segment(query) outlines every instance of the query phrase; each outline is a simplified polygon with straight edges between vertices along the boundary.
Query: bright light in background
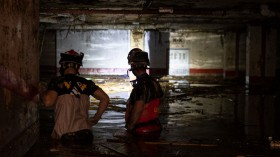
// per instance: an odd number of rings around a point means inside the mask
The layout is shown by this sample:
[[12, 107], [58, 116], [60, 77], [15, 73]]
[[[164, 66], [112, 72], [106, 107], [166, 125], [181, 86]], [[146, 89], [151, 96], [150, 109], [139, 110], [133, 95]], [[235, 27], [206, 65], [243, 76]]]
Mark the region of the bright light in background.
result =
[[170, 49], [169, 64], [169, 73], [170, 75], [183, 76], [189, 75], [189, 49]]
[[61, 66], [58, 64], [60, 56], [60, 53], [73, 49], [77, 51], [85, 53], [83, 60], [83, 64], [82, 68], [90, 69], [88, 74], [92, 74], [93, 71], [106, 72], [106, 74], [112, 75], [117, 74], [126, 75], [126, 71], [129, 67], [127, 60], [127, 56], [129, 52], [130, 48], [130, 30], [98, 30], [76, 31], [73, 33], [68, 33], [68, 30], [57, 30], [57, 67]]
[[127, 71], [128, 75], [130, 81], [136, 80], [136, 76], [131, 72], [133, 71], [128, 71], [128, 73]]

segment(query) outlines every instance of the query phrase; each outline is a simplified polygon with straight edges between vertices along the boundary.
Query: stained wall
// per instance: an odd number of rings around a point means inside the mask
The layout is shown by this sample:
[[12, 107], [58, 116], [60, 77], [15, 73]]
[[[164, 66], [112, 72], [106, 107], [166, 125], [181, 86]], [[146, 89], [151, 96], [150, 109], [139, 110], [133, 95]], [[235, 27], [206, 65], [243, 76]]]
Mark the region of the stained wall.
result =
[[[56, 38], [56, 44], [49, 44], [55, 41], [53, 37], [44, 41], [44, 45], [51, 45], [49, 46], [44, 46], [42, 50], [42, 56], [49, 56], [55, 52], [48, 52], [56, 49], [57, 53], [73, 48], [86, 53], [85, 58], [85, 65], [87, 65], [87, 58], [92, 57], [95, 64], [91, 67], [87, 66], [81, 68], [94, 69], [100, 74], [109, 74], [113, 69], [122, 68], [125, 73], [126, 66], [119, 67], [119, 62], [126, 64], [126, 53], [132, 48], [137, 47], [141, 48], [149, 53], [151, 65], [151, 72], [156, 75], [168, 75], [169, 62], [169, 53], [174, 49], [185, 49], [189, 50], [188, 56], [189, 60], [187, 63], [189, 68], [189, 73], [185, 76], [218, 76], [224, 78], [232, 78], [245, 73], [246, 37], [245, 33], [241, 33], [233, 31], [225, 33], [209, 32], [198, 32], [186, 30], [178, 30], [171, 32], [162, 32], [155, 30], [132, 30], [130, 35], [125, 38], [126, 44], [119, 44], [121, 40], [110, 34], [112, 34], [121, 30], [110, 30], [102, 31], [108, 33], [98, 35], [99, 30], [57, 30]], [[112, 51], [113, 44], [119, 46], [126, 50], [118, 52], [116, 48]], [[45, 62], [54, 56], [48, 58], [43, 58], [42, 62], [49, 64], [57, 61], [58, 60]], [[54, 32], [47, 30], [46, 37], [51, 36], [47, 34], [54, 34]], [[101, 62], [105, 63], [110, 62], [110, 67], [107, 63], [102, 67]], [[49, 65], [44, 69], [50, 69]], [[87, 52], [90, 52], [90, 56], [88, 56]], [[64, 35], [60, 35], [63, 31]], [[103, 51], [99, 51], [101, 47]], [[63, 48], [66, 50], [59, 50]]]
[[1, 9], [0, 20], [0, 48], [1, 46], [0, 55], [0, 127], [0, 152], [1, 156], [22, 156], [35, 142], [38, 138], [38, 128], [39, 124], [38, 121], [37, 104], [31, 100], [36, 93], [36, 89], [39, 79], [39, 55], [38, 42], [39, 14], [39, 2], [31, 0], [15, 1], [5, 0], [1, 0], [0, 11]]
[[236, 76], [235, 72], [244, 74], [245, 70], [246, 43], [244, 33], [239, 34], [233, 31], [231, 32], [200, 32], [202, 31], [196, 32], [194, 31], [192, 32], [184, 30], [180, 30], [170, 33], [170, 49], [189, 49], [189, 69], [190, 73], [189, 76], [218, 76], [223, 78]]

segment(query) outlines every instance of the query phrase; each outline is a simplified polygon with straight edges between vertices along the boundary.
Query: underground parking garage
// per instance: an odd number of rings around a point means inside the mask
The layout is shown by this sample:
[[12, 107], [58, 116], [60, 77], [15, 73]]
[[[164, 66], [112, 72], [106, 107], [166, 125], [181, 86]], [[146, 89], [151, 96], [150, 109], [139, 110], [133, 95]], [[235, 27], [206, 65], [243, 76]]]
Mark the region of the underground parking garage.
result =
[[[0, 96], [2, 101], [0, 107], [1, 117], [0, 140], [1, 156], [123, 156], [279, 156], [280, 109], [279, 104], [279, 8], [280, 3], [276, 0], [258, 1], [222, 1], [216, 0], [206, 1], [152, 1], [146, 0], [132, 1], [128, 0], [120, 1], [73, 1], [62, 0], [48, 1], [42, 0], [38, 2], [28, 0], [19, 2], [4, 0], [1, 6], [1, 53], [0, 65], [1, 77]], [[51, 78], [59, 75], [59, 60], [60, 54], [71, 49], [84, 53], [83, 65], [80, 70], [80, 75], [94, 81], [108, 93], [110, 100], [109, 106], [97, 125], [93, 126], [94, 141], [92, 147], [53, 147], [50, 135], [53, 127], [53, 108], [47, 108], [32, 100], [36, 96], [38, 84], [48, 84]], [[150, 66], [148, 73], [158, 80], [164, 91], [159, 113], [163, 128], [160, 138], [155, 141], [133, 141], [126, 135], [124, 113], [126, 109], [126, 102], [132, 89], [130, 81], [134, 79], [126, 74], [128, 69], [127, 56], [129, 51], [136, 46], [149, 53]], [[89, 115], [93, 116], [97, 108], [97, 103], [95, 99], [91, 99]]]

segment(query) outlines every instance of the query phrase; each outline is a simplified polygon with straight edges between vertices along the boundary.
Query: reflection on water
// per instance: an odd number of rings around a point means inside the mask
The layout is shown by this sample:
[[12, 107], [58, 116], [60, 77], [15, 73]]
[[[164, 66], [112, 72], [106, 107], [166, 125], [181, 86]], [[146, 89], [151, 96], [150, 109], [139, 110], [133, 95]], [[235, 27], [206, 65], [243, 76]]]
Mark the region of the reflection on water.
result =
[[130, 91], [126, 91], [122, 92], [112, 93], [108, 94], [110, 98], [119, 98], [126, 99], [126, 101], [129, 97], [130, 93]]
[[[161, 84], [165, 92], [165, 97], [161, 100], [160, 117], [163, 126], [163, 130], [160, 138], [156, 141], [148, 141], [136, 140], [127, 135], [125, 129], [124, 113], [126, 105], [125, 104], [129, 96], [131, 86], [128, 81], [124, 84], [116, 83], [117, 87], [113, 87], [112, 83], [106, 87], [104, 84], [103, 88], [109, 95], [111, 99], [110, 105], [97, 125], [93, 126], [95, 151], [107, 156], [151, 156], [155, 157], [176, 156], [186, 156], [190, 157], [199, 156], [231, 156], [279, 156], [280, 149], [271, 149], [267, 139], [276, 140], [280, 140], [280, 96], [278, 91], [268, 92], [263, 92], [259, 90], [255, 92], [251, 90], [246, 92], [246, 88], [237, 86], [209, 85], [197, 84], [193, 86], [184, 81], [176, 81], [170, 82], [162, 80]], [[88, 113], [93, 116], [97, 107], [97, 103], [93, 100], [91, 109]], [[79, 154], [89, 154], [88, 149]]]
[[[169, 153], [169, 156], [183, 156], [195, 154], [215, 154], [224, 153], [230, 156], [234, 155], [245, 154], [262, 155], [266, 156], [267, 154], [271, 155], [268, 138], [279, 139], [279, 111], [279, 101], [276, 101], [277, 93], [269, 94], [263, 93], [260, 95], [250, 94], [246, 94], [245, 89], [233, 87], [226, 87], [219, 85], [198, 85], [186, 87], [186, 81], [182, 86], [176, 82], [173, 89], [167, 89], [166, 97], [162, 101], [160, 112], [160, 118], [163, 125], [163, 132], [157, 143], [151, 144], [144, 143], [142, 146], [145, 151], [149, 150], [147, 146], [152, 149], [155, 156], [164, 156]], [[116, 118], [125, 118], [121, 116], [117, 117], [111, 116], [112, 112], [108, 112], [106, 123], [100, 125], [111, 125], [117, 132], [124, 129], [119, 126], [124, 126], [123, 121], [117, 121]], [[140, 148], [140, 146], [136, 146], [134, 141], [134, 146], [129, 145], [135, 149], [122, 148], [122, 151], [133, 156], [135, 152], [139, 152], [135, 148]], [[107, 138], [116, 138], [112, 132], [112, 136]], [[155, 151], [155, 145], [159, 150]], [[196, 148], [186, 149], [192, 146]], [[211, 148], [206, 146], [217, 146]], [[111, 147], [115, 144], [110, 143]], [[134, 153], [129, 152], [126, 151], [133, 151]], [[273, 155], [277, 152], [272, 152]]]

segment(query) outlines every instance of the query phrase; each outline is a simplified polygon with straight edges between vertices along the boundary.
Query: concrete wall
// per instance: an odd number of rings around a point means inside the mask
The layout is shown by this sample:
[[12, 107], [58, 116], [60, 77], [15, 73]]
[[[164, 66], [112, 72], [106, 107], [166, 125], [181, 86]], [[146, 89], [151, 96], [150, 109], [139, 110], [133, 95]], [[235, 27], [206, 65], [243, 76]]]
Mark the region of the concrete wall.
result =
[[49, 80], [52, 76], [56, 74], [59, 67], [58, 62], [60, 58], [60, 54], [71, 49], [85, 53], [83, 64], [80, 71], [81, 74], [90, 75], [126, 75], [126, 72], [129, 67], [127, 63], [127, 55], [130, 49], [137, 47], [142, 49], [148, 51], [151, 62], [151, 73], [156, 75], [159, 74], [167, 75], [167, 52], [169, 48], [169, 33], [154, 31], [145, 31], [147, 32], [136, 30], [82, 30], [44, 30], [42, 27], [40, 34], [40, 38], [43, 39], [40, 63], [41, 67], [41, 79], [45, 80]]
[[242, 41], [244, 42], [244, 36], [239, 36], [238, 41], [236, 39], [236, 33], [234, 32], [223, 33], [201, 32], [193, 32], [180, 30], [170, 33], [170, 48], [173, 49], [180, 48], [184, 48], [189, 50], [189, 66], [190, 76], [219, 76], [223, 77], [231, 75], [236, 69], [236, 60], [238, 60], [239, 71], [244, 71], [245, 57], [245, 51], [246, 53], [245, 45], [241, 43], [237, 48], [237, 42]]
[[[117, 54], [113, 58], [109, 59], [111, 68], [107, 66], [99, 67], [82, 67], [85, 68], [99, 68], [98, 72], [93, 74], [105, 74], [106, 70], [111, 69], [111, 71], [119, 68], [124, 74], [126, 66], [118, 67], [122, 64], [117, 63], [118, 60], [126, 64], [126, 54], [131, 48], [138, 47], [150, 53], [149, 54], [151, 65], [151, 74], [158, 75], [168, 75], [169, 51], [176, 49], [187, 49], [189, 52], [188, 61], [189, 73], [185, 76], [196, 76], [203, 77], [207, 80], [209, 76], [219, 77], [222, 79], [228, 79], [238, 77], [245, 77], [246, 49], [246, 33], [242, 32], [236, 32], [234, 31], [225, 33], [203, 32], [198, 32], [182, 30], [178, 30], [171, 32], [162, 32], [155, 30], [131, 30], [128, 38], [127, 36], [127, 44], [122, 44], [123, 48], [127, 49], [125, 53], [116, 51]], [[105, 38], [106, 34], [99, 35], [92, 32], [99, 32], [97, 31], [89, 30], [77, 31], [76, 32], [70, 31], [71, 32], [64, 31], [63, 35], [59, 38], [59, 42], [53, 43], [54, 39], [53, 37], [57, 35], [46, 35], [44, 45], [48, 45], [43, 47], [42, 56], [47, 56], [43, 53], [55, 53], [48, 50], [61, 49], [58, 47], [52, 47], [58, 44], [63, 46], [67, 45], [72, 48], [77, 49], [77, 43], [80, 50], [82, 45], [84, 52], [91, 51], [93, 52], [91, 48], [96, 47], [96, 42], [92, 40], [88, 40], [91, 33], [91, 38], [99, 39], [100, 41]], [[121, 40], [116, 37], [112, 38], [112, 35], [108, 35], [107, 38], [111, 42], [102, 42], [104, 53], [108, 53], [110, 57], [115, 53], [109, 53], [111, 45], [122, 45], [117, 43]], [[79, 37], [79, 41], [80, 42], [75, 42], [78, 37], [74, 37], [80, 32], [84, 32], [84, 37]], [[51, 39], [46, 40], [47, 36], [51, 36]], [[47, 63], [52, 63], [55, 61], [48, 61]], [[112, 31], [108, 34], [112, 34], [115, 31]], [[44, 59], [40, 62], [47, 62]], [[47, 31], [47, 34], [50, 33], [55, 33]], [[86, 38], [82, 41], [80, 38]], [[50, 69], [48, 64], [47, 68]], [[86, 45], [92, 45], [90, 47]], [[93, 57], [96, 54], [92, 54]]]
[[1, 9], [0, 20], [0, 45], [1, 49], [0, 54], [0, 124], [0, 156], [6, 157], [15, 156], [22, 156], [35, 142], [38, 138], [39, 127], [37, 109], [37, 104], [31, 101], [32, 97], [37, 93], [35, 87], [39, 80], [39, 62], [38, 39], [39, 17], [39, 2], [31, 0], [19, 1], [1, 0], [0, 11]]

